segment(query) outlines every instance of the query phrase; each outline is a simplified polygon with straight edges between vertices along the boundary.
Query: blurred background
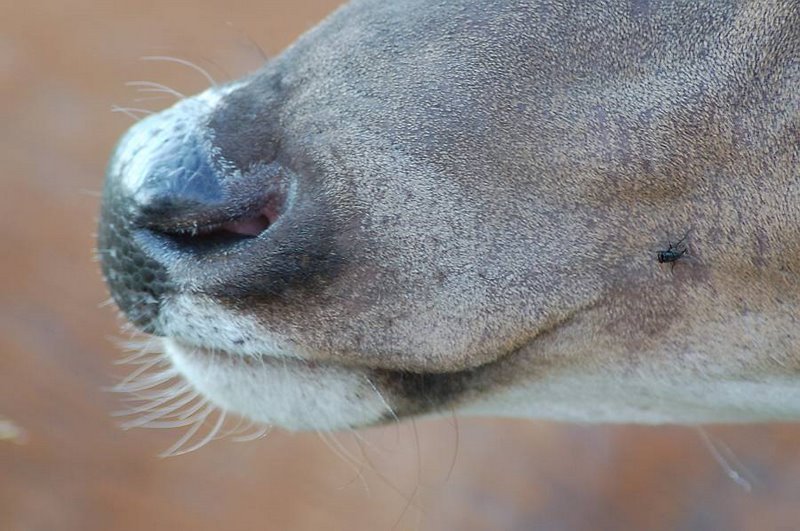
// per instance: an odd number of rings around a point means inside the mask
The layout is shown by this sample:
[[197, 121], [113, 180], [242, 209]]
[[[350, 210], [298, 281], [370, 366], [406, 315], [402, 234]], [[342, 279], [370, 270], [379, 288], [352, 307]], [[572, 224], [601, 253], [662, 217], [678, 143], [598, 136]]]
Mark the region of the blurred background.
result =
[[146, 100], [125, 82], [146, 80], [163, 83], [189, 94], [203, 90], [208, 82], [194, 71], [177, 64], [138, 60], [141, 56], [170, 55], [196, 62], [220, 80], [235, 78], [257, 67], [334, 9], [338, 1], [199, 0], [194, 2], [67, 0], [3, 1], [0, 11], [0, 253], [0, 530], [373, 530], [572, 529], [735, 530], [800, 529], [800, 426], [707, 427], [704, 432], [682, 427], [592, 427], [523, 421], [453, 418], [330, 437], [276, 432], [253, 442], [214, 441], [191, 454], [168, 458], [157, 457], [181, 437], [181, 430], [122, 430], [112, 413], [124, 407], [121, 397], [105, 390], [131, 370], [113, 363], [123, 355], [115, 310], [100, 304], [108, 297], [91, 253], [105, 162], [116, 140], [132, 121], [127, 115], [111, 112], [112, 105], [153, 109], [164, 108], [170, 100]]

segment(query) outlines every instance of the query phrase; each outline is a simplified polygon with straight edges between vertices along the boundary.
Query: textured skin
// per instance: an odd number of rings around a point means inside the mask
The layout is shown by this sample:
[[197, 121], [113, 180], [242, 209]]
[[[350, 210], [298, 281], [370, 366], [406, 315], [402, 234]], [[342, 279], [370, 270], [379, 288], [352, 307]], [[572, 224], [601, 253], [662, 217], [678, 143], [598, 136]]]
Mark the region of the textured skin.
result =
[[[455, 406], [467, 412], [545, 416], [562, 419], [658, 422], [800, 419], [800, 338], [797, 331], [800, 200], [800, 5], [796, 1], [461, 2], [369, 0], [346, 6], [224, 97], [200, 123], [223, 182], [245, 182], [268, 165], [280, 168], [295, 193], [278, 222], [253, 241], [166, 267], [177, 292], [196, 295], [221, 310], [217, 327], [189, 326], [192, 304], [163, 295], [152, 329], [193, 347], [221, 350], [235, 357], [275, 353], [317, 362], [315, 369], [348, 367], [375, 382], [397, 415], [411, 415]], [[688, 232], [687, 253], [673, 270], [658, 268], [656, 253]], [[376, 422], [370, 415], [335, 426]], [[242, 338], [228, 332], [244, 319]], [[334, 427], [309, 421], [289, 427]], [[107, 276], [128, 265], [106, 265]]]

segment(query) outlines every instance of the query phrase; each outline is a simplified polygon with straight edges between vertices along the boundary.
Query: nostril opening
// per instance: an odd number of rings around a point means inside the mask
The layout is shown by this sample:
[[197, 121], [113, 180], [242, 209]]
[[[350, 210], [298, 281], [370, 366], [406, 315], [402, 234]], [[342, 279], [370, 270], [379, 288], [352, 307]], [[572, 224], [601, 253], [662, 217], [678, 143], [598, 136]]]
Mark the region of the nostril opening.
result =
[[247, 215], [232, 219], [200, 223], [186, 220], [168, 225], [162, 224], [150, 227], [147, 231], [162, 241], [169, 241], [183, 251], [194, 252], [212, 252], [217, 251], [221, 248], [228, 248], [238, 243], [256, 238], [272, 226], [279, 216], [283, 207], [282, 198], [270, 198], [265, 206], [253, 214]]
[[223, 223], [219, 230], [228, 232], [237, 235], [248, 237], [256, 237], [269, 227], [271, 224], [269, 217], [263, 213], [259, 213], [257, 216]]
[[259, 213], [258, 215], [221, 223], [193, 227], [176, 231], [166, 231], [162, 230], [156, 231], [186, 250], [191, 249], [200, 251], [209, 250], [222, 246], [228, 246], [246, 240], [255, 238], [268, 229], [271, 223], [265, 215]]

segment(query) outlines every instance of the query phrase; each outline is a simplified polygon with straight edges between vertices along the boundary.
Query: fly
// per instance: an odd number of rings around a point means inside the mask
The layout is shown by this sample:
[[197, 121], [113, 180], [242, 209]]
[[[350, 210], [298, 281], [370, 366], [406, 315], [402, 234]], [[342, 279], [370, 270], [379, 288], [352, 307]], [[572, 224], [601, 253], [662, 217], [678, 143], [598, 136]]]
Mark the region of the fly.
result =
[[668, 241], [668, 248], [665, 250], [659, 250], [656, 254], [657, 262], [660, 264], [667, 263], [671, 263], [671, 270], [674, 269], [675, 263], [682, 258], [688, 249], [685, 243], [686, 238], [688, 235], [688, 231], [679, 241], [674, 244]]

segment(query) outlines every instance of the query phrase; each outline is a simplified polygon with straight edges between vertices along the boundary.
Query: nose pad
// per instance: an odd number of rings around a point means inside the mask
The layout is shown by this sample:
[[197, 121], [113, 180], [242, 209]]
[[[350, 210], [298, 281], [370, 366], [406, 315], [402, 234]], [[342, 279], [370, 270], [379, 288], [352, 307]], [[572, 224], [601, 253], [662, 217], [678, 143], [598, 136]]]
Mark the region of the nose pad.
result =
[[164, 296], [173, 291], [172, 284], [162, 263], [150, 257], [143, 248], [136, 244], [127, 224], [117, 214], [104, 208], [98, 234], [98, 253], [104, 278], [117, 305], [131, 323], [142, 331], [153, 334], [159, 335], [158, 319], [161, 301]]
[[133, 194], [132, 199], [137, 206], [137, 218], [133, 221], [142, 227], [163, 228], [168, 231], [204, 224], [214, 217], [215, 212], [222, 208], [224, 203], [224, 194], [219, 175], [212, 168], [198, 140], [191, 135], [181, 138], [170, 138], [162, 142], [159, 151], [155, 154], [141, 185]]
[[225, 195], [220, 175], [212, 165], [209, 141], [198, 136], [198, 131], [202, 130], [195, 113], [183, 112], [181, 106], [140, 121], [123, 137], [112, 160], [107, 177], [107, 186], [116, 186], [120, 195], [129, 206], [131, 223], [139, 227], [173, 230], [200, 224], [224, 203]]
[[168, 111], [139, 122], [123, 137], [112, 159], [106, 179], [98, 238], [98, 248], [103, 272], [115, 302], [133, 324], [148, 333], [158, 333], [157, 319], [161, 302], [165, 296], [174, 290], [174, 283], [169, 277], [168, 268], [178, 255], [166, 247], [163, 240], [154, 236], [161, 234], [182, 234], [208, 224], [217, 212], [224, 209], [225, 196], [221, 180], [212, 167], [201, 140], [192, 131], [197, 129], [180, 116]]
[[244, 172], [234, 167], [220, 157], [214, 158], [215, 149], [208, 140], [198, 136], [196, 132], [205, 129], [195, 124], [186, 125], [180, 118], [165, 127], [162, 120], [153, 124], [142, 122], [133, 136], [121, 149], [120, 162], [111, 166], [118, 173], [108, 178], [119, 180], [124, 189], [125, 201], [131, 204], [131, 224], [142, 231], [150, 231], [180, 245], [181, 249], [189, 251], [193, 245], [200, 249], [211, 243], [259, 235], [277, 217], [283, 195], [280, 184], [279, 170], [274, 163], [263, 165], [258, 171]]
[[273, 224], [282, 211], [287, 192], [283, 169], [276, 162], [266, 163], [250, 171], [233, 168], [220, 158], [214, 159], [215, 150], [210, 141], [198, 136], [198, 131], [207, 130], [193, 115], [179, 112], [180, 108], [149, 117], [135, 125], [123, 138], [113, 156], [106, 178], [98, 237], [98, 248], [102, 269], [114, 300], [132, 323], [149, 333], [159, 334], [159, 309], [165, 297], [190, 284], [202, 288], [202, 280], [191, 274], [191, 278], [177, 278], [203, 260], [230, 256], [247, 250], [246, 241], [255, 239]]

